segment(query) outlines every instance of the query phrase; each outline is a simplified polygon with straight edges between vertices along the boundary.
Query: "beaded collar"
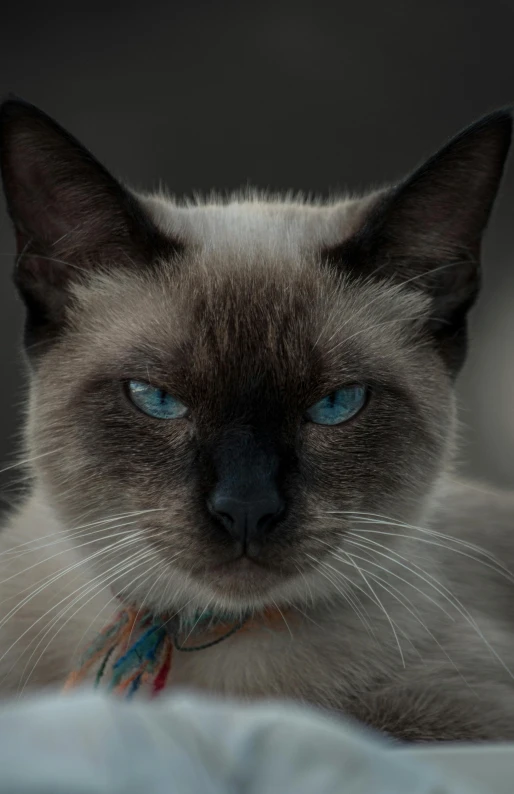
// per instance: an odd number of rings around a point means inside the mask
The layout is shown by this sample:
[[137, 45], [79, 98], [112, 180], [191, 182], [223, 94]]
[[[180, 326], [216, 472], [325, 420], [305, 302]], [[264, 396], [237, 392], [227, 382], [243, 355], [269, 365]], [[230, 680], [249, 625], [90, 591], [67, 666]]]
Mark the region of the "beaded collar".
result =
[[94, 688], [106, 686], [107, 690], [131, 697], [143, 686], [155, 696], [166, 686], [171, 673], [174, 651], [186, 653], [203, 651], [221, 643], [241, 631], [247, 631], [258, 626], [272, 628], [285, 626], [283, 613], [277, 609], [267, 609], [257, 615], [249, 614], [237, 617], [206, 612], [200, 612], [186, 623], [129, 607], [122, 607], [113, 621], [102, 630], [84, 652], [78, 666], [69, 676], [65, 685], [65, 690], [73, 689], [94, 673]]

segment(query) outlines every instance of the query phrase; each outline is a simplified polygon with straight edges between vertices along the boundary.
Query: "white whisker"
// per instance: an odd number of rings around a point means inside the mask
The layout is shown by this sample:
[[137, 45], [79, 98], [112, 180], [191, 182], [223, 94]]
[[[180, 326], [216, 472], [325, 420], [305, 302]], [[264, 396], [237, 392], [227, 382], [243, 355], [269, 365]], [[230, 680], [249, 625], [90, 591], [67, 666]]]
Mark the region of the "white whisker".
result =
[[[365, 571], [374, 581], [400, 603], [420, 624], [426, 632], [439, 648], [463, 680], [469, 687], [469, 684], [456, 664], [449, 654], [423, 620], [419, 616], [417, 610], [406, 605], [405, 601], [412, 604], [399, 589], [394, 587], [382, 577], [369, 571]], [[356, 558], [365, 561], [361, 556]], [[400, 593], [399, 597], [396, 593]]]
[[[108, 607], [112, 602], [118, 599], [118, 595], [115, 593], [96, 615], [91, 622], [89, 627], [83, 633], [76, 646], [75, 651], [78, 649], [92, 624], [96, 622], [99, 617]], [[167, 566], [176, 559], [184, 553], [181, 551], [176, 553], [169, 559], [163, 560], [163, 565]], [[168, 566], [163, 573], [169, 573]], [[158, 577], [159, 580], [162, 576], [162, 575]]]
[[[394, 623], [381, 600], [378, 596], [361, 569], [354, 561], [351, 557], [348, 557], [362, 578], [365, 584], [372, 594], [375, 599], [377, 604], [384, 614], [389, 623], [399, 650], [401, 661], [404, 668], [406, 667], [403, 651], [395, 627]], [[334, 568], [334, 570], [338, 570]]]
[[[45, 647], [44, 647], [24, 683], [20, 693], [21, 696], [29, 681], [31, 676], [51, 644], [70, 621], [92, 600], [98, 596], [100, 592], [113, 584], [129, 572], [134, 570], [140, 565], [153, 559], [159, 555], [155, 552], [148, 551], [137, 559], [134, 564], [124, 565], [122, 571], [119, 566], [115, 566], [114, 574], [106, 581], [102, 576], [102, 581], [89, 587], [86, 591], [78, 596], [64, 609], [59, 613], [36, 646], [25, 666], [23, 673], [24, 674], [30, 661], [48, 634], [52, 629], [67, 613], [72, 607], [86, 595], [93, 591], [93, 595], [80, 605], [57, 630]], [[148, 575], [158, 566], [163, 564], [162, 559], [160, 559], [132, 581], [136, 581], [144, 576]]]
[[[29, 546], [31, 547], [28, 551], [38, 550], [46, 547], [46, 543], [41, 546], [37, 545], [42, 541], [50, 537], [62, 536], [64, 540], [76, 537], [75, 533], [81, 531], [111, 523], [127, 518], [135, 518], [148, 513], [161, 511], [161, 509], [155, 508], [142, 510], [133, 511], [99, 520], [94, 521], [90, 523], [55, 531], [20, 544], [0, 552], [0, 556], [12, 554], [12, 558], [18, 558], [12, 553]], [[34, 543], [35, 548], [31, 548]]]
[[[86, 588], [90, 587], [92, 581], [102, 578], [105, 574], [100, 574], [100, 575], [89, 581], [71, 593], [67, 594], [65, 598], [55, 604], [34, 620], [32, 624], [24, 630], [10, 646], [4, 652], [0, 657], [0, 662], [5, 658], [20, 641], [22, 639], [33, 630], [34, 627], [43, 620], [46, 616], [51, 614], [54, 610], [69, 599], [74, 597], [76, 593]], [[130, 567], [128, 560], [136, 557], [141, 553], [137, 552], [130, 558], [124, 559], [123, 563], [117, 563], [112, 567], [119, 571], [121, 565], [126, 565]]]
[[277, 610], [281, 616], [284, 623], [290, 635], [292, 641], [293, 639], [294, 641], [294, 637], [291, 629], [286, 619], [284, 614], [276, 602], [272, 597], [271, 600]]
[[62, 446], [58, 448], [53, 450], [30, 457], [9, 465], [1, 469], [0, 470], [0, 475], [1, 475], [8, 471], [26, 466], [42, 458], [50, 456], [60, 452], [65, 448]]
[[[41, 559], [29, 566], [0, 581], [0, 586], [42, 565], [65, 554], [71, 550], [69, 548], [60, 551], [47, 557]], [[86, 547], [94, 543], [107, 541], [115, 537], [125, 536], [132, 533], [126, 529], [125, 531], [112, 533], [98, 538], [91, 539], [83, 543], [77, 545], [73, 547], [73, 551]], [[115, 525], [109, 528], [111, 529], [120, 528], [135, 524], [136, 522], [129, 522], [117, 526]], [[137, 530], [137, 534], [141, 534], [141, 530]]]
[[197, 626], [200, 622], [205, 614], [207, 613], [209, 605], [211, 604], [214, 599], [214, 596], [212, 596], [207, 603], [201, 612], [192, 626], [188, 634], [185, 639], [182, 643], [182, 645], [185, 645]]
[[[489, 651], [497, 660], [509, 675], [514, 679], [514, 675], [506, 664], [486, 638], [475, 620], [459, 599], [444, 585], [419, 566], [415, 564], [393, 551], [398, 559], [358, 542], [348, 539], [347, 543], [377, 554], [404, 568], [427, 583], [452, 605], [466, 621], [475, 631]], [[368, 544], [385, 548], [389, 551], [391, 550], [375, 541], [367, 540]], [[402, 563], [401, 560], [410, 562], [410, 566]], [[379, 566], [374, 562], [370, 562], [370, 564]]]
[[[480, 554], [491, 561], [509, 577], [514, 582], [514, 575], [497, 557], [487, 550], [482, 547], [467, 541], [439, 532], [435, 530], [421, 527], [403, 522], [390, 520], [392, 519], [378, 521], [374, 518], [355, 516], [353, 520], [357, 520], [364, 523], [383, 526], [395, 526], [401, 528], [417, 531], [442, 540], [446, 540]], [[372, 533], [376, 530], [371, 530], [359, 528], [358, 531], [362, 533]], [[422, 542], [422, 539], [412, 535], [406, 535], [404, 536]], [[448, 546], [442, 546], [444, 548], [458, 552], [454, 549]], [[475, 561], [480, 562], [477, 558], [472, 557]]]
[[101, 549], [88, 557], [77, 562], [55, 575], [49, 580], [35, 590], [31, 591], [30, 595], [26, 597], [8, 612], [0, 621], [0, 629], [12, 617], [16, 614], [28, 603], [45, 589], [78, 567], [88, 564], [92, 559], [100, 557], [116, 545], [121, 549], [140, 540], [140, 532], [134, 532], [132, 537], [130, 533], [127, 538], [119, 540], [103, 549]]
[[368, 599], [371, 596], [361, 588], [355, 586], [353, 582], [341, 572], [338, 572], [339, 576], [350, 585], [350, 589], [344, 590], [335, 582], [333, 577], [327, 571], [321, 569], [330, 568], [324, 561], [318, 560], [313, 555], [307, 554], [306, 556], [314, 562], [313, 568], [324, 577], [341, 596], [344, 601], [346, 601], [362, 623], [368, 633], [373, 637], [375, 636], [372, 628], [368, 621], [363, 614], [364, 607], [359, 602], [355, 603], [356, 597], [353, 591], [354, 589], [361, 590]]

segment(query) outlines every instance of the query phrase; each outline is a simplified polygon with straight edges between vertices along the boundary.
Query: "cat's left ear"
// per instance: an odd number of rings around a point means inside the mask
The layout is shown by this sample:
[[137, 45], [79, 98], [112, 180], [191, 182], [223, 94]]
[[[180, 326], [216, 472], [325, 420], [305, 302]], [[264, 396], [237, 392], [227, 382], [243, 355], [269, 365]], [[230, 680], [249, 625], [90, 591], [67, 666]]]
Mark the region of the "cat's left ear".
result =
[[355, 273], [378, 278], [389, 278], [410, 288], [421, 290], [432, 298], [431, 329], [444, 344], [445, 338], [451, 339], [445, 352], [452, 358], [451, 340], [460, 341], [464, 338], [466, 314], [478, 294], [480, 278], [479, 268], [481, 242], [499, 186], [510, 144], [512, 128], [512, 118], [510, 110], [499, 110], [483, 118], [463, 131], [401, 183], [379, 195], [359, 231], [342, 245], [326, 253], [328, 258]]
[[0, 165], [8, 210], [13, 222], [17, 241], [17, 263], [15, 281], [26, 303], [28, 324], [35, 336], [49, 338], [60, 332], [73, 294], [73, 283], [88, 276], [95, 268], [141, 266], [162, 256], [169, 256], [178, 250], [179, 245], [160, 233], [135, 196], [107, 171], [85, 147], [48, 115], [32, 105], [19, 99], [8, 99], [0, 106]]

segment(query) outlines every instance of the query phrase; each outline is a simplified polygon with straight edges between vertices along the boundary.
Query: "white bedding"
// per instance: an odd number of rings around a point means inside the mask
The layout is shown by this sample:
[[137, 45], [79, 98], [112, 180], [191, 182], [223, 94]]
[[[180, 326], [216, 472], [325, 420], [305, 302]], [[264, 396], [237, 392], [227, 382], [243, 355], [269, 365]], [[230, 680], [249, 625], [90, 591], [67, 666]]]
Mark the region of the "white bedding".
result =
[[244, 794], [411, 794], [471, 794], [478, 792], [504, 794], [512, 792], [514, 783], [514, 747], [497, 747], [402, 749], [338, 721], [330, 721], [311, 711], [271, 704], [250, 707], [180, 695], [151, 702], [116, 700], [86, 692], [67, 696], [47, 696], [28, 701], [4, 703], [0, 708], [0, 794]]

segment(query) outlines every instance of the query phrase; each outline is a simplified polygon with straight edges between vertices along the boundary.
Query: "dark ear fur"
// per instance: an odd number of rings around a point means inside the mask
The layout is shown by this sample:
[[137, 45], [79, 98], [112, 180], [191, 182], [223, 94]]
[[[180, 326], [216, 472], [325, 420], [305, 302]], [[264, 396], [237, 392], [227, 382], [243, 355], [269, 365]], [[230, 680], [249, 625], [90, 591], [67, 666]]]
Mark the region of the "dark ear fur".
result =
[[49, 338], [58, 331], [62, 323], [69, 296], [67, 287], [72, 280], [86, 276], [90, 269], [110, 262], [127, 267], [153, 261], [159, 255], [172, 255], [179, 247], [159, 232], [132, 195], [74, 138], [52, 119], [34, 106], [17, 99], [9, 99], [0, 106], [0, 164], [7, 204], [15, 229], [17, 245], [17, 262], [15, 280], [28, 308], [28, 322], [34, 336]]
[[358, 274], [381, 278], [390, 278], [426, 292], [433, 298], [431, 328], [440, 349], [452, 370], [457, 371], [464, 359], [466, 342], [466, 314], [474, 302], [479, 289], [480, 275], [479, 271], [481, 242], [499, 186], [511, 139], [512, 119], [510, 111], [500, 110], [485, 117], [463, 131], [403, 182], [379, 196], [365, 223], [357, 234], [340, 246], [324, 253], [328, 259]]

